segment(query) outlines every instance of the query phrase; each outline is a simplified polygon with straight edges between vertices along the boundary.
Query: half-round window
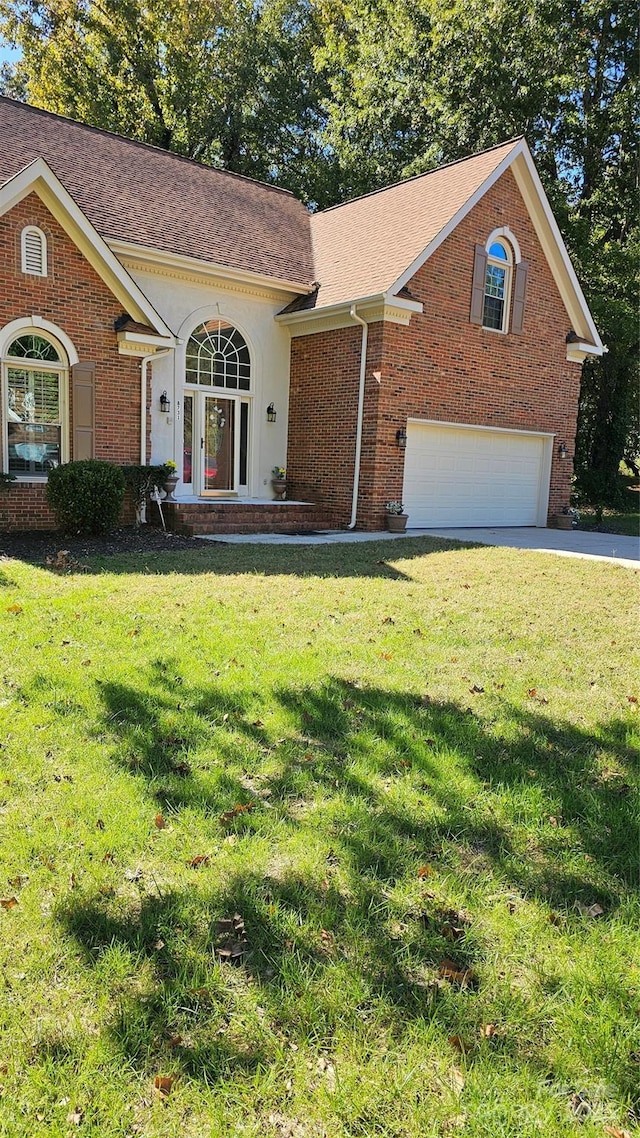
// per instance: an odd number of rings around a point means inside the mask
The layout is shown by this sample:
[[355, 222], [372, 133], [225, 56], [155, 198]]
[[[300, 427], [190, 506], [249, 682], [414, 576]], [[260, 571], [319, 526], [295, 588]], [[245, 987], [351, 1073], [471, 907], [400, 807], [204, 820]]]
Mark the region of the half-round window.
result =
[[57, 363], [63, 362], [58, 351], [52, 342], [39, 335], [25, 334], [15, 339], [8, 347], [7, 355], [16, 358], [25, 358]]
[[243, 336], [233, 325], [222, 319], [214, 319], [200, 325], [192, 334], [188, 342], [186, 352], [186, 382], [200, 385], [247, 391], [250, 387], [250, 359], [249, 350]]

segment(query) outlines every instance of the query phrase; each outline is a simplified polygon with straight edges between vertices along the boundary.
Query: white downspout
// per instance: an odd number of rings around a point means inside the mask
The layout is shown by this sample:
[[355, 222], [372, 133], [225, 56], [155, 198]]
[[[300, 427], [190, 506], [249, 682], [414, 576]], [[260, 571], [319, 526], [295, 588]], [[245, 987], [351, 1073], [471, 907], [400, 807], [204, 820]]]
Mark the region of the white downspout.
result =
[[352, 305], [350, 309], [351, 318], [362, 326], [362, 333], [360, 367], [360, 374], [357, 417], [354, 476], [353, 485], [351, 519], [347, 528], [352, 531], [356, 526], [360, 472], [363, 421], [368, 331], [368, 323], [356, 313], [356, 305]]
[[159, 359], [164, 357], [174, 350], [173, 348], [168, 348], [162, 351], [150, 353], [141, 358], [141, 432], [140, 455], [140, 465], [147, 465], [146, 449], [147, 451], [147, 432], [146, 428], [147, 406], [147, 381], [148, 377], [147, 366], [150, 361]]

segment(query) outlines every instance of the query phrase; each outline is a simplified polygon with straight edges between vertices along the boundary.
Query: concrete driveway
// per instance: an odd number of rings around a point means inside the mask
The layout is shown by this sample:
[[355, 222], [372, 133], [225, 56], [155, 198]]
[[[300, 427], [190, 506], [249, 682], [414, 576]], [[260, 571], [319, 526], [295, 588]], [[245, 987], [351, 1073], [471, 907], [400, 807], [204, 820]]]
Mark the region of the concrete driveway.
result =
[[634, 568], [640, 568], [640, 538], [574, 530], [566, 531], [528, 527], [515, 528], [411, 529], [405, 534], [376, 533], [339, 530], [306, 535], [280, 534], [219, 534], [202, 536], [201, 540], [228, 543], [311, 545], [358, 542], [377, 540], [401, 541], [411, 537], [432, 536], [455, 540], [547, 552], [565, 556], [608, 561]]
[[545, 528], [523, 527], [507, 528], [476, 528], [417, 530], [409, 531], [409, 536], [424, 534], [464, 541], [474, 541], [484, 544], [554, 553], [558, 555], [609, 561], [636, 568], [640, 568], [640, 538], [589, 531], [572, 530], [568, 531]]

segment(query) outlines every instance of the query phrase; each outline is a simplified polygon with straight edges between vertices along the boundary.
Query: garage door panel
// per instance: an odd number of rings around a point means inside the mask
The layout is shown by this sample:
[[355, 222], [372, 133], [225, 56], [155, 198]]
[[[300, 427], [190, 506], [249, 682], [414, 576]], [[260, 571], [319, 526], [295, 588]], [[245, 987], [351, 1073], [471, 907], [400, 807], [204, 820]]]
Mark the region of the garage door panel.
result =
[[446, 427], [432, 424], [408, 423], [403, 499], [411, 527], [435, 526], [537, 525], [541, 485], [545, 470], [545, 437], [471, 428]]

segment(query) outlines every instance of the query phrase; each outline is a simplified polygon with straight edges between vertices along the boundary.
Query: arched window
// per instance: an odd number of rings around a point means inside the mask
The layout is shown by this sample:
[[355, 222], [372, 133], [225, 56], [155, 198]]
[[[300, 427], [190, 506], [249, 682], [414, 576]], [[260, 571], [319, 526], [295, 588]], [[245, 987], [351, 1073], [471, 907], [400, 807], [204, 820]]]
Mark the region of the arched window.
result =
[[8, 344], [3, 362], [6, 397], [6, 467], [9, 472], [19, 476], [46, 475], [49, 470], [63, 461], [63, 419], [68, 369], [68, 364], [61, 347], [38, 331], [21, 333]]
[[193, 332], [188, 342], [186, 352], [186, 382], [207, 386], [246, 391], [250, 390], [250, 358], [248, 346], [241, 333], [227, 321], [218, 318], [202, 324]]
[[484, 291], [483, 327], [501, 331], [507, 331], [509, 302], [513, 261], [513, 253], [505, 239], [498, 239], [491, 242], [487, 250], [487, 256]]
[[40, 229], [34, 226], [29, 226], [22, 229], [21, 240], [21, 267], [23, 273], [43, 277], [47, 276], [47, 243], [45, 235]]

